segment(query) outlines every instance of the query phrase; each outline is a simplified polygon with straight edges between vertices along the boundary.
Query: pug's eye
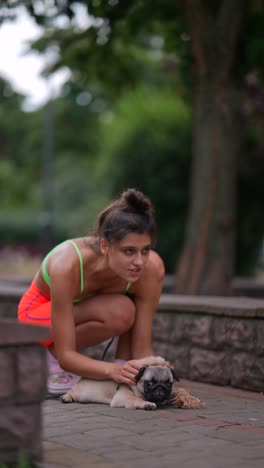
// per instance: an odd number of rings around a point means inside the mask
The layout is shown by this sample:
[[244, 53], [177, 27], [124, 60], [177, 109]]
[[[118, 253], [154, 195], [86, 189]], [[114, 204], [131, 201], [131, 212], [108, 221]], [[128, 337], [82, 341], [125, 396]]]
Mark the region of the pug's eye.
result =
[[147, 381], [146, 383], [148, 387], [152, 387], [155, 383], [156, 382], [153, 378], [151, 381]]
[[166, 385], [170, 387], [172, 386], [172, 382], [169, 380], [167, 380]]

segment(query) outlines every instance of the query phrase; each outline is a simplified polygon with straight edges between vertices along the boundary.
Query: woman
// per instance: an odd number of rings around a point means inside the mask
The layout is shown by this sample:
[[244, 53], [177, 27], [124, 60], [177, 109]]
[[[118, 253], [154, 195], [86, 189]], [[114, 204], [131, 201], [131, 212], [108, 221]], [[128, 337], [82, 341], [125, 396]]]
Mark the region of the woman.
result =
[[[66, 241], [53, 249], [45, 258], [30, 287], [21, 299], [18, 310], [19, 321], [48, 326], [51, 331], [50, 340], [42, 343], [47, 349], [49, 374], [48, 383], [48, 391], [52, 394], [63, 394], [76, 382], [76, 375], [100, 380], [111, 379], [118, 383], [134, 384], [139, 367], [135, 359], [153, 354], [152, 347], [152, 320], [158, 304], [162, 288], [164, 275], [164, 266], [162, 260], [152, 248], [156, 235], [156, 225], [150, 200], [140, 192], [134, 189], [129, 189], [103, 210], [99, 216], [96, 229], [93, 236]], [[119, 336], [115, 363], [98, 361], [81, 354], [79, 350], [98, 344], [114, 336]]]

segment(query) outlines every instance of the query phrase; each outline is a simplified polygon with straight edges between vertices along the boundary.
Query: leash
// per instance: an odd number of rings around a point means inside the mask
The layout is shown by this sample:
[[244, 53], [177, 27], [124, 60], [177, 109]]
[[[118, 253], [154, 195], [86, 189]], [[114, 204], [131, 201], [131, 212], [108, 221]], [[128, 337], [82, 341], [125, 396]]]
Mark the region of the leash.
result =
[[109, 348], [112, 344], [114, 340], [115, 337], [112, 337], [110, 341], [107, 345], [102, 355], [101, 360], [104, 361], [106, 354]]
[[[112, 344], [114, 340], [115, 337], [112, 337], [110, 341], [107, 345], [103, 353], [101, 360], [104, 361], [106, 354], [109, 348]], [[117, 384], [116, 390], [118, 390], [120, 385], [121, 384]]]

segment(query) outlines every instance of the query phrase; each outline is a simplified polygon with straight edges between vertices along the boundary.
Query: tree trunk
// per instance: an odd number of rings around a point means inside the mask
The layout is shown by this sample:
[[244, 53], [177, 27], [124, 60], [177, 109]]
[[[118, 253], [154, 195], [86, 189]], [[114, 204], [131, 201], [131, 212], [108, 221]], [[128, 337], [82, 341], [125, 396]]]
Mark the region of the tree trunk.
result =
[[[185, 243], [176, 272], [176, 292], [184, 294], [226, 295], [230, 294], [230, 284], [233, 276], [234, 260], [235, 229], [237, 156], [240, 138], [237, 95], [233, 86], [232, 71], [235, 49], [245, 2], [237, 0], [222, 1], [217, 15], [213, 16], [203, 4], [207, 3], [199, 0], [186, 0], [185, 4], [194, 58], [194, 84], [193, 121], [193, 158], [191, 192], [191, 198]], [[237, 6], [236, 17], [232, 16]]]

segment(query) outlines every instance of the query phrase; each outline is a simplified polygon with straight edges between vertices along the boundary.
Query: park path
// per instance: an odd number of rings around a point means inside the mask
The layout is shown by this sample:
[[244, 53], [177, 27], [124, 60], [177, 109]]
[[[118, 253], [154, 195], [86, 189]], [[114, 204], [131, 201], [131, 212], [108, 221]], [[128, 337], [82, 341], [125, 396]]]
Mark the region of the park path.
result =
[[43, 405], [43, 438], [44, 460], [42, 466], [46, 468], [72, 467], [81, 468], [87, 467], [108, 468], [236, 468], [264, 468], [264, 394], [242, 391], [230, 388], [183, 381], [182, 386], [206, 402], [206, 407], [198, 410], [182, 410], [168, 408], [150, 412], [141, 410], [113, 409], [108, 406], [95, 404], [75, 404], [64, 405], [57, 399], [46, 400]]

